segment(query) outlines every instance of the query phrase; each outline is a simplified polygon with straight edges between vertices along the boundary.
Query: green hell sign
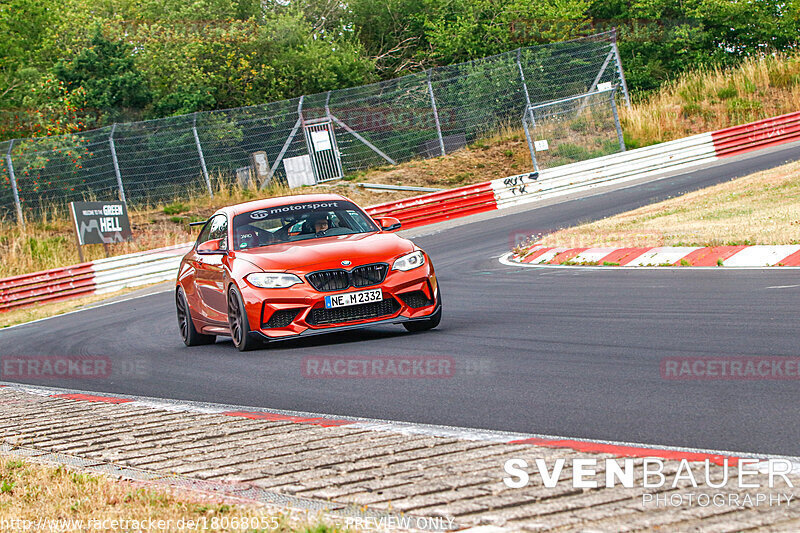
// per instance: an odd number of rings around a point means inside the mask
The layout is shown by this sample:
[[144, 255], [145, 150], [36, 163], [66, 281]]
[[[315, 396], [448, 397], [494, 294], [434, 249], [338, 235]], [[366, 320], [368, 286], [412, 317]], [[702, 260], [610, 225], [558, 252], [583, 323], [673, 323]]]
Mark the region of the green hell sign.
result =
[[117, 201], [107, 202], [71, 202], [70, 206], [76, 233], [78, 245], [93, 244], [108, 244], [132, 240], [132, 234], [125, 203]]

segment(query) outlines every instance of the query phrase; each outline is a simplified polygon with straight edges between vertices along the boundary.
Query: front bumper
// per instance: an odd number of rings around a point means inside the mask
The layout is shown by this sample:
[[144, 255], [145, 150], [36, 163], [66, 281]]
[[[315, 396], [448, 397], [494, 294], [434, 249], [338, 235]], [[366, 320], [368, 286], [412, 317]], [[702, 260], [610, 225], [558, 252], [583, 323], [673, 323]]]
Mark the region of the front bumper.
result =
[[[308, 282], [285, 289], [261, 289], [245, 284], [240, 288], [244, 301], [252, 331], [267, 340], [285, 339], [383, 324], [393, 324], [428, 318], [439, 310], [441, 303], [438, 297], [438, 283], [430, 261], [421, 267], [407, 272], [390, 271], [382, 283], [365, 287], [351, 287], [343, 291], [321, 292], [314, 289]], [[381, 302], [325, 310], [325, 296], [381, 288], [383, 298]]]

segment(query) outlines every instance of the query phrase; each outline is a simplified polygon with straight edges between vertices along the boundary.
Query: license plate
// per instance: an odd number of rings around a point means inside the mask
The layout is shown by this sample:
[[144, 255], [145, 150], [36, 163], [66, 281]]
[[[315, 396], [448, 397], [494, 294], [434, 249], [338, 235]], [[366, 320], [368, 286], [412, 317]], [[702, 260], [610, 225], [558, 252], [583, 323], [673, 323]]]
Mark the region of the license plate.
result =
[[345, 293], [334, 295], [325, 296], [325, 307], [328, 309], [361, 304], [378, 301], [382, 300], [382, 289], [374, 289], [362, 291]]

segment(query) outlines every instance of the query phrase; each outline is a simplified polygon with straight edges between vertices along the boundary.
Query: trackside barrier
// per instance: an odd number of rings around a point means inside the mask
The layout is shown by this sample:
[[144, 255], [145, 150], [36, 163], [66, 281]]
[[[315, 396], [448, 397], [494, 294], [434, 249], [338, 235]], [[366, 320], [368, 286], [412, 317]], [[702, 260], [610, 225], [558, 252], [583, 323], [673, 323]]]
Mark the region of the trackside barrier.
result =
[[[784, 115], [707, 133], [545, 170], [537, 174], [523, 174], [368, 207], [366, 211], [372, 216], [391, 216], [399, 219], [405, 228], [412, 228], [460, 217], [514, 206], [613, 181], [617, 183], [693, 167], [750, 151], [800, 140], [800, 111]], [[145, 284], [174, 279], [181, 258], [192, 245], [188, 243], [149, 251], [125, 255], [67, 267], [13, 277], [0, 280], [0, 312], [28, 305], [91, 294], [100, 294]]]
[[796, 140], [800, 140], [800, 111], [770, 118], [747, 124], [724, 129], [712, 133], [715, 149], [718, 156], [731, 156]]
[[406, 229], [487, 211], [497, 209], [496, 199], [490, 182], [428, 194], [414, 198], [367, 207], [366, 211], [372, 216], [391, 216], [399, 219]]
[[79, 296], [112, 292], [126, 288], [167, 280], [174, 278], [182, 256], [189, 250], [192, 244], [182, 244], [173, 246], [104, 259], [64, 268], [13, 277], [0, 280], [0, 312], [38, 303], [51, 302]]

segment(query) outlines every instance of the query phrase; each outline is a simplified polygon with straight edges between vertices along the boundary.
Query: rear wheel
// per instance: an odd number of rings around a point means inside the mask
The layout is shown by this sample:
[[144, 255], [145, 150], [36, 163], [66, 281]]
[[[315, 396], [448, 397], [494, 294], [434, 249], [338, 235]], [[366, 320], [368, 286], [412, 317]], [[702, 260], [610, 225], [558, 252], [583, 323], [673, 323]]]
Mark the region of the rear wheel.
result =
[[232, 340], [237, 349], [242, 352], [252, 350], [263, 345], [251, 332], [246, 310], [241, 296], [235, 285], [231, 285], [228, 291], [228, 319]]
[[438, 310], [427, 319], [407, 322], [403, 323], [403, 325], [408, 332], [418, 332], [432, 329], [438, 326], [441, 320], [442, 312], [441, 293], [437, 289], [437, 301], [439, 305]]
[[212, 344], [216, 341], [216, 335], [206, 335], [197, 332], [192, 320], [189, 305], [182, 287], [178, 287], [176, 291], [176, 305], [179, 327], [182, 339], [186, 346], [194, 346]]

